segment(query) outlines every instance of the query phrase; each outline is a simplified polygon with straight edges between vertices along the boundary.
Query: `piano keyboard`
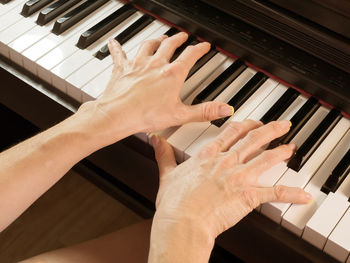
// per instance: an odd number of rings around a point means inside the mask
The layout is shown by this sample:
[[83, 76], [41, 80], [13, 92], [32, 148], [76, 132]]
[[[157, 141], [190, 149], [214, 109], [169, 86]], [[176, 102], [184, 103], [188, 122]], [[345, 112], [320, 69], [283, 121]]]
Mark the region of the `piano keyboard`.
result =
[[[189, 75], [179, 96], [188, 105], [212, 100], [229, 103], [236, 109], [233, 116], [211, 122], [191, 123], [178, 127], [172, 127], [157, 133], [165, 137], [175, 150], [177, 161], [182, 162], [197, 152], [199, 148], [219, 134], [232, 121], [241, 121], [245, 119], [260, 120], [265, 123], [275, 120], [287, 119], [292, 121], [292, 128], [288, 134], [272, 142], [270, 147], [292, 142], [299, 146], [295, 156], [288, 161], [276, 165], [262, 175], [259, 180], [263, 186], [272, 186], [278, 184], [303, 188], [314, 196], [314, 201], [306, 205], [301, 205], [278, 203], [267, 203], [258, 208], [261, 213], [313, 245], [342, 262], [350, 263], [350, 202], [350, 153], [350, 120], [342, 116], [338, 110], [326, 108], [313, 97], [309, 98], [290, 88], [249, 67], [239, 60], [235, 60], [213, 49], [199, 61]], [[166, 34], [175, 34], [177, 30], [135, 9], [131, 5], [116, 1], [100, 0], [55, 1], [41, 0], [2, 0], [0, 7], [0, 50], [1, 54], [53, 86], [81, 103], [97, 98], [102, 94], [112, 72], [113, 63], [106, 46], [108, 39], [112, 37], [118, 40], [129, 58], [134, 57], [141, 42]], [[188, 41], [178, 50], [176, 55], [188, 45], [199, 42], [194, 36], [190, 36]], [[148, 143], [152, 134], [138, 134], [139, 138]]]

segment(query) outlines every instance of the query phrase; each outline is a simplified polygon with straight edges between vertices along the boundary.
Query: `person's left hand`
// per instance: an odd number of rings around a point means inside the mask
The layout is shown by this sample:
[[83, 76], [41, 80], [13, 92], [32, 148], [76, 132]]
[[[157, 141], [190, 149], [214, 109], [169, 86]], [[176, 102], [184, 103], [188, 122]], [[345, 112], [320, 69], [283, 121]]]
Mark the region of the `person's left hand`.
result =
[[130, 133], [158, 131], [165, 128], [195, 121], [208, 121], [231, 115], [233, 111], [232, 107], [220, 102], [209, 102], [193, 106], [184, 105], [178, 95], [190, 70], [197, 60], [210, 50], [210, 44], [205, 42], [192, 46], [187, 47], [177, 59], [170, 63], [171, 58], [177, 48], [187, 40], [188, 35], [182, 32], [168, 38], [164, 36], [143, 43], [134, 59], [128, 60], [119, 43], [112, 38], [109, 43], [109, 47], [114, 63], [114, 69], [109, 83], [102, 96], [93, 102], [95, 108], [98, 108], [100, 122], [98, 126], [111, 132], [105, 138], [113, 137], [121, 126]]

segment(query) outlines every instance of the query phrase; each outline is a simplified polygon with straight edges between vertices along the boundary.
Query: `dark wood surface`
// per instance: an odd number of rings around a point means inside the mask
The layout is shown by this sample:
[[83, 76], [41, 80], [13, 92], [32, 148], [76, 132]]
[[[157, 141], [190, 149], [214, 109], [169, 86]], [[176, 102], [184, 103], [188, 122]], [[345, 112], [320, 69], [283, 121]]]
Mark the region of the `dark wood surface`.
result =
[[[76, 167], [84, 172], [87, 178], [107, 192], [118, 197], [126, 204], [144, 217], [152, 216], [158, 184], [157, 168], [150, 147], [132, 137], [94, 153]], [[217, 240], [217, 244], [221, 247], [247, 262], [336, 262], [335, 260], [282, 228], [278, 225], [261, 215], [253, 212], [233, 228], [221, 235]], [[9, 108], [42, 130], [62, 120], [74, 112], [78, 104], [69, 100], [65, 100], [65, 95], [54, 92], [53, 88], [42, 82], [34, 77], [2, 59], [0, 70], [1, 87], [0, 92], [0, 103]]]

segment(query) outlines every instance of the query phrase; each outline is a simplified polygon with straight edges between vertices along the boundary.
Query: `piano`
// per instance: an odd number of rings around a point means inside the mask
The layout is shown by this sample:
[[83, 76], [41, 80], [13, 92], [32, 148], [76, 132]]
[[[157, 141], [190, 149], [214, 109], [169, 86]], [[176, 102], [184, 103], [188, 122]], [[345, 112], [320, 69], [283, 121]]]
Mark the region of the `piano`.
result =
[[[165, 34], [171, 35], [183, 30], [190, 34], [188, 41], [175, 52], [173, 59], [187, 46], [206, 40], [212, 44], [211, 50], [199, 60], [189, 74], [179, 96], [185, 103], [190, 104], [213, 100], [226, 102], [235, 107], [235, 114], [228, 119], [239, 121], [249, 118], [266, 122], [288, 118], [293, 124], [288, 134], [272, 142], [269, 147], [291, 142], [298, 146], [296, 153], [288, 162], [278, 164], [261, 176], [260, 183], [265, 186], [280, 184], [302, 187], [314, 196], [314, 201], [306, 205], [271, 203], [263, 204], [234, 227], [218, 237], [214, 251], [223, 251], [247, 262], [350, 262], [350, 167], [350, 41], [350, 5], [348, 1], [310, 0], [306, 1], [218, 0], [145, 0], [123, 1], [101, 0], [2, 0], [0, 6], [0, 73], [2, 84], [0, 91], [0, 103], [27, 120], [38, 130], [43, 130], [71, 115], [84, 102], [95, 99], [102, 94], [112, 70], [112, 60], [106, 47], [107, 40], [113, 36], [120, 42], [128, 57], [133, 58], [140, 42]], [[145, 217], [152, 217], [158, 184], [157, 169], [149, 142], [150, 134], [137, 134], [90, 155], [75, 167], [97, 185]], [[230, 122], [227, 118], [205, 123], [192, 123], [157, 132], [173, 145], [178, 162], [185, 161], [205, 143], [216, 136]], [[228, 258], [217, 261], [212, 262], [227, 262]]]

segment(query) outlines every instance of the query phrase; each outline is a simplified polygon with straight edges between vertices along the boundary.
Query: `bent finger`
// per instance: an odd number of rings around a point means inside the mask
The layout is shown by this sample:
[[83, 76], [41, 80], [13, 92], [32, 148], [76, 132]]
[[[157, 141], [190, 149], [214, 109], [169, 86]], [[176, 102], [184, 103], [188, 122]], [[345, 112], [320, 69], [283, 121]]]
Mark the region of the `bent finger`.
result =
[[113, 60], [115, 66], [119, 66], [126, 62], [127, 60], [127, 58], [125, 52], [123, 51], [121, 46], [115, 39], [111, 38], [108, 43], [108, 47]]
[[171, 171], [177, 166], [174, 154], [174, 152], [170, 144], [165, 140], [161, 137], [157, 135], [153, 135], [151, 139], [151, 142], [154, 149], [155, 153], [156, 160], [158, 164], [160, 180], [167, 173]]

